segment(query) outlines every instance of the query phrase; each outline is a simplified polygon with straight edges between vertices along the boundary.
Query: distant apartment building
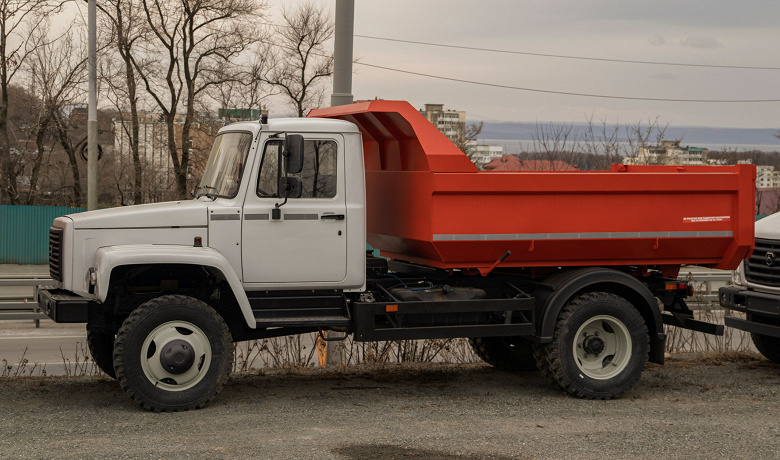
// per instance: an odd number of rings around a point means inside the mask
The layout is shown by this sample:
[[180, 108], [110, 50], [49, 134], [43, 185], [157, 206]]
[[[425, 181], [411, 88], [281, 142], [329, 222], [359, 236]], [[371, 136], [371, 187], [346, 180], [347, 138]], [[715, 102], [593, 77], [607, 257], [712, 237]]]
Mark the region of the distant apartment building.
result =
[[[139, 155], [145, 171], [153, 171], [163, 183], [172, 184], [173, 180], [172, 162], [168, 150], [168, 128], [160, 113], [144, 112], [139, 114], [139, 138], [138, 147]], [[115, 137], [114, 144], [115, 151], [119, 154], [119, 158], [122, 165], [132, 165], [131, 134], [131, 124], [128, 113], [126, 117], [118, 117], [113, 120]]]
[[421, 109], [420, 113], [424, 116], [440, 131], [452, 141], [455, 142], [462, 137], [465, 131], [466, 115], [466, 111], [445, 110], [443, 104], [425, 104], [425, 109]]
[[471, 155], [471, 161], [480, 168], [495, 159], [503, 156], [503, 146], [497, 145], [488, 145], [478, 144], [476, 140], [469, 142], [469, 152]]
[[[139, 116], [139, 135], [138, 150], [144, 178], [144, 202], [152, 202], [167, 199], [176, 191], [175, 173], [168, 145], [168, 127], [162, 115], [154, 112], [141, 112]], [[190, 179], [196, 179], [200, 177], [216, 133], [225, 122], [209, 116], [198, 116], [191, 127], [190, 137], [186, 142], [182, 142], [182, 132], [183, 116], [179, 115], [176, 120], [174, 134], [176, 144], [179, 149], [187, 148], [190, 155], [190, 167], [187, 172]], [[114, 131], [114, 146], [120, 169], [131, 175], [134, 168], [131, 145], [131, 122], [127, 113], [113, 119]], [[129, 190], [131, 184], [128, 180], [124, 185]]]
[[757, 172], [756, 187], [757, 189], [776, 188], [780, 188], [780, 171], [775, 171], [774, 166], [768, 165], [756, 165]]
[[628, 157], [624, 159], [624, 164], [647, 165], [666, 165], [670, 164], [679, 165], [703, 165], [707, 164], [707, 157], [708, 149], [688, 146], [682, 147], [679, 140], [672, 141], [661, 141], [661, 145], [639, 147], [636, 157]]
[[448, 110], [444, 110], [444, 104], [425, 104], [425, 108], [418, 111], [425, 117], [441, 132], [451, 141], [460, 147], [465, 149], [471, 160], [478, 168], [487, 163], [503, 155], [503, 146], [480, 144], [476, 139], [466, 140], [464, 146], [464, 139], [466, 135], [466, 111]]

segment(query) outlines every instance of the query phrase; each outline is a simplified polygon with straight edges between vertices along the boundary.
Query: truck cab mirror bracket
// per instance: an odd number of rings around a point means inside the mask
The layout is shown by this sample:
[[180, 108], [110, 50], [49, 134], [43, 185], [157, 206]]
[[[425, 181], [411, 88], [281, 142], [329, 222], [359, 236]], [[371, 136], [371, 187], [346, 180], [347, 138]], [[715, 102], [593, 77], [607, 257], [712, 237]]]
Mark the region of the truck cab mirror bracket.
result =
[[285, 136], [282, 155], [285, 174], [297, 174], [301, 172], [303, 168], [304, 140], [303, 135], [293, 134], [289, 134]]
[[288, 198], [300, 198], [302, 193], [302, 182], [300, 178], [294, 177], [289, 177], [288, 174], [300, 174], [303, 168], [304, 140], [303, 135], [295, 134], [286, 134], [279, 157], [278, 163], [283, 166], [284, 174], [279, 178], [278, 187], [278, 196], [284, 198], [283, 203], [276, 203], [271, 215], [272, 220], [281, 220], [281, 207], [287, 203]]

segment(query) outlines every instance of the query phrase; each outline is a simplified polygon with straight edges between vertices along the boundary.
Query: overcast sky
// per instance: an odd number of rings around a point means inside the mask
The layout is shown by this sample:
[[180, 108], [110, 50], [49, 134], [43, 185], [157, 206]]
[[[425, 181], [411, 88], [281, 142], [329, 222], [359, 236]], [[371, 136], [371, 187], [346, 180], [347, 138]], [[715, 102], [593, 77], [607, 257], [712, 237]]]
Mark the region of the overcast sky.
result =
[[[414, 41], [545, 54], [691, 64], [774, 67], [780, 69], [780, 1], [694, 0], [597, 0], [523, 1], [511, 0], [431, 1], [409, 0], [379, 1], [355, 0], [355, 34]], [[724, 100], [780, 100], [780, 70], [727, 69], [619, 63], [495, 53], [392, 42], [356, 37], [354, 41], [355, 56], [363, 63], [463, 80], [549, 91], [644, 98]], [[353, 93], [356, 99], [404, 99], [421, 108], [425, 103], [443, 103], [448, 108], [467, 111], [467, 120], [583, 122], [587, 116], [623, 123], [658, 117], [674, 126], [705, 126], [755, 128], [780, 128], [780, 102], [748, 103], [698, 103], [637, 101], [548, 94], [455, 82], [356, 65], [353, 77]], [[291, 2], [273, 1], [272, 12]], [[334, 0], [317, 0], [334, 10]], [[271, 110], [285, 110], [278, 103]]]

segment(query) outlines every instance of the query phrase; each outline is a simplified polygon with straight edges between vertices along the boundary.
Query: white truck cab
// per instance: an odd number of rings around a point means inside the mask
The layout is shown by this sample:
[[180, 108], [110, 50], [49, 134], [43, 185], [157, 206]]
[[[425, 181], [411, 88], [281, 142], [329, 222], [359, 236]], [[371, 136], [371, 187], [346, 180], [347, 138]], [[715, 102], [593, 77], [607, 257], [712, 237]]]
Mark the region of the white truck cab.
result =
[[[194, 191], [195, 200], [141, 205], [128, 208], [114, 208], [64, 216], [55, 220], [51, 238], [60, 239], [57, 288], [91, 300], [106, 302], [111, 284], [111, 276], [115, 268], [151, 264], [177, 264], [212, 267], [228, 282], [242, 309], [248, 328], [256, 325], [244, 291], [282, 290], [302, 288], [360, 290], [365, 286], [365, 188], [360, 133], [354, 124], [338, 120], [320, 119], [279, 119], [264, 123], [233, 123], [219, 131], [199, 186]], [[285, 141], [293, 132], [303, 143], [301, 171], [286, 176], [300, 181], [300, 196], [289, 200], [281, 196], [278, 187], [286, 172], [278, 164]]]
[[755, 225], [755, 248], [751, 256], [745, 259], [732, 274], [732, 285], [718, 289], [721, 307], [744, 313], [744, 319], [731, 316], [725, 317], [725, 325], [750, 332], [752, 340], [758, 351], [771, 361], [780, 363], [780, 212], [757, 221]]
[[219, 130], [200, 183], [189, 200], [92, 211], [58, 217], [50, 230], [50, 270], [56, 285], [40, 290], [39, 305], [56, 322], [87, 322], [89, 350], [99, 367], [121, 384], [142, 407], [155, 410], [179, 410], [202, 407], [218, 393], [232, 366], [233, 341], [329, 329], [345, 330], [350, 321], [344, 293], [364, 289], [366, 282], [365, 186], [361, 134], [353, 123], [327, 119], [279, 119], [268, 122], [234, 123]]

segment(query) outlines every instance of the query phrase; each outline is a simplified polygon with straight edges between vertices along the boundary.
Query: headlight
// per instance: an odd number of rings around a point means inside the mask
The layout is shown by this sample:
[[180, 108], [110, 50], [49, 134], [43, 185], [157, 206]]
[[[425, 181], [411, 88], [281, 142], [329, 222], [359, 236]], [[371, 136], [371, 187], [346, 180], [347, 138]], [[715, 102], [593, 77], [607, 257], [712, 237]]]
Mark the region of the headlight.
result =
[[742, 271], [744, 262], [743, 262], [732, 272], [731, 281], [732, 285], [744, 286], [744, 283], [742, 275]]

